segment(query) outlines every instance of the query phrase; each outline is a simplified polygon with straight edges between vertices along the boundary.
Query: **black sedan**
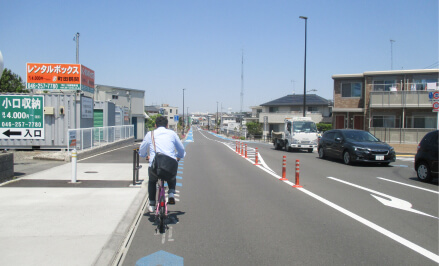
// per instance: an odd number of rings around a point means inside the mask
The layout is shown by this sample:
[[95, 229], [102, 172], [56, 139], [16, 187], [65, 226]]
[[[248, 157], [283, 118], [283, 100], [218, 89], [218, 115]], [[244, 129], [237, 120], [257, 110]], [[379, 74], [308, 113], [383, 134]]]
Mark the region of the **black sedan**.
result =
[[421, 141], [418, 146], [417, 153], [415, 157], [415, 162], [414, 166], [417, 173], [417, 176], [420, 181], [427, 182], [432, 180], [433, 176], [437, 177], [439, 172], [438, 157], [438, 130], [435, 130], [426, 134]]
[[361, 130], [345, 129], [337, 129], [335, 130], [330, 130], [325, 132], [319, 142], [318, 149], [319, 158], [330, 157], [343, 160], [345, 164], [350, 164], [354, 162], [363, 162], [380, 163], [386, 165], [396, 160], [394, 148], [383, 142], [382, 142], [369, 132]]

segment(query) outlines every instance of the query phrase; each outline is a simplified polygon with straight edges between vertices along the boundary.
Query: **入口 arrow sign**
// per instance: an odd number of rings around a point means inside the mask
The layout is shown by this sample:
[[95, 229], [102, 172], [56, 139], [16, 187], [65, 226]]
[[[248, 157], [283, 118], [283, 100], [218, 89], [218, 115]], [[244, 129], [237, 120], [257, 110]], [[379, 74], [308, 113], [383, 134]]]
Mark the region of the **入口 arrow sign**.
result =
[[12, 131], [9, 129], [6, 131], [2, 133], [8, 137], [12, 136], [13, 135], [21, 136], [21, 131]]

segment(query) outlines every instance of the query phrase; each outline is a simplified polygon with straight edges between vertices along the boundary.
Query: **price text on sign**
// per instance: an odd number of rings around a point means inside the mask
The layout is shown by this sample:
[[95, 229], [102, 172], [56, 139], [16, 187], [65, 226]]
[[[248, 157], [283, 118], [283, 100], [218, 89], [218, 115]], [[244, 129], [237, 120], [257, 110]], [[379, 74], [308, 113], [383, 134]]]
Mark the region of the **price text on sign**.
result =
[[11, 95], [0, 95], [0, 139], [44, 139], [44, 96]]

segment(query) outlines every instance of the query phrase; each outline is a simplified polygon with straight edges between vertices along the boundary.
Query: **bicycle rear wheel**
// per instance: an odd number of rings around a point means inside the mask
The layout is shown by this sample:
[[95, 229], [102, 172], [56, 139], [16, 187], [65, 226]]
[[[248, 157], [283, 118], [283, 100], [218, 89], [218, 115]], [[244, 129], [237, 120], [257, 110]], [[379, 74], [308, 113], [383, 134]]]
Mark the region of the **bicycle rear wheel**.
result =
[[165, 220], [166, 216], [165, 209], [166, 202], [164, 197], [161, 197], [159, 203], [159, 231], [160, 233], [164, 233], [165, 231]]

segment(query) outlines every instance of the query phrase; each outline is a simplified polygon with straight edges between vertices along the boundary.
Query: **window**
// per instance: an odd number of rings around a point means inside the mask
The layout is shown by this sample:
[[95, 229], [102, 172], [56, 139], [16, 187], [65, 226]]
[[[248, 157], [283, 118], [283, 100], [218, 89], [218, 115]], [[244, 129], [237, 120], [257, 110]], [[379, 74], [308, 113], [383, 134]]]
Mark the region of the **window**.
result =
[[325, 134], [324, 132], [323, 138], [330, 140], [334, 140], [335, 132], [326, 132]]
[[118, 95], [112, 95], [112, 99], [115, 100], [119, 99], [118, 98]]
[[437, 79], [431, 78], [424, 78], [422, 79], [414, 79], [413, 82], [410, 87], [411, 90], [435, 90], [439, 89]]
[[416, 115], [407, 117], [407, 121], [406, 126], [408, 128], [436, 128], [437, 118], [435, 115], [430, 115], [424, 114], [426, 115]]
[[291, 133], [292, 124], [289, 120], [287, 123], [287, 131]]
[[294, 132], [317, 132], [316, 124], [314, 122], [304, 121], [294, 121], [293, 124], [293, 128]]
[[279, 107], [269, 107], [269, 113], [275, 113], [279, 112]]
[[341, 85], [342, 93], [341, 91], [342, 97], [361, 97], [362, 84], [359, 82], [354, 82], [350, 83], [342, 83]]
[[309, 112], [318, 112], [318, 107], [312, 106], [308, 106], [307, 108]]
[[170, 113], [172, 114], [172, 109], [170, 109]]
[[373, 116], [372, 125], [372, 127], [380, 127], [395, 128], [395, 117], [393, 116], [388, 116], [382, 115], [384, 116]]
[[396, 84], [394, 80], [375, 80], [373, 83], [373, 91], [391, 91], [396, 89]]

